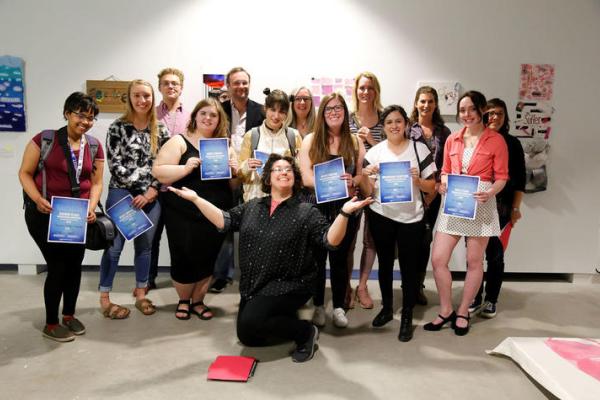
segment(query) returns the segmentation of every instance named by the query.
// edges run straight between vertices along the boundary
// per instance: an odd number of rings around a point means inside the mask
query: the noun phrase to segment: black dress
[[[185,284],[197,282],[212,275],[215,262],[225,236],[223,233],[219,233],[214,225],[203,216],[193,203],[181,198],[171,191],[165,194],[164,208],[163,212],[168,239],[171,261],[171,276],[174,281]],[[223,210],[228,210],[232,204],[232,195],[228,180],[201,180],[200,175],[200,167],[171,185],[179,189],[184,186],[194,191],[201,197]],[[199,157],[199,151],[181,134],[186,144],[186,151],[181,157],[179,165],[185,165],[188,159],[194,157]]]

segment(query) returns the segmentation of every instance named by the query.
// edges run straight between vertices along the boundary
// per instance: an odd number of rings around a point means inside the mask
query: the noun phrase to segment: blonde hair
[[[162,77],[165,75],[169,74],[176,75],[180,80],[181,87],[183,87],[184,81],[184,75],[182,71],[178,69],[169,67],[163,69],[159,72],[157,76],[158,78],[158,84],[160,88],[160,86]]]
[[[150,108],[146,115],[148,122],[148,127],[150,131],[150,137],[151,153],[154,157],[158,150],[158,122],[155,107],[155,94],[152,85],[147,81],[140,79],[135,79],[129,83],[127,91],[127,100],[125,113],[121,116],[121,120],[133,123],[135,111],[131,102],[131,91],[134,86],[141,85],[149,87],[152,95],[152,103]]]
[[[341,127],[341,139],[339,147],[339,155],[343,157],[345,166],[349,166],[358,159],[357,151],[358,147],[353,134],[351,134],[349,126],[349,115],[347,105],[342,95],[338,93],[333,93],[324,97],[321,102],[317,115],[314,127],[313,139],[309,153],[309,157],[313,165],[319,163],[324,162],[329,160],[329,128],[326,123],[325,116],[325,109],[328,103],[334,99],[338,99],[344,108],[344,120]]]
[[[362,77],[369,79],[372,83],[375,91],[374,106],[379,114],[383,109],[381,102],[381,91],[380,84],[376,76],[371,72],[365,71],[358,74],[355,79],[354,84],[352,95],[353,108],[354,112],[358,112],[358,98],[357,94],[359,81]]]
[[[302,90],[306,90],[311,98],[311,106],[307,118],[308,128],[308,132],[312,132],[314,127],[315,119],[315,109],[313,101],[313,97],[312,93],[308,87],[302,86],[292,90],[290,96],[290,109],[287,115],[285,125],[293,128],[297,128],[297,118],[296,113],[294,109],[294,100],[298,93]]]
[[[213,133],[213,137],[217,138],[221,138],[228,137],[228,118],[222,107],[220,102],[216,99],[212,97],[204,99],[197,103],[190,115],[190,119],[186,128],[188,133],[192,133],[197,129],[196,122],[196,118],[199,111],[203,108],[207,106],[215,107],[219,116],[219,122],[214,132]]]

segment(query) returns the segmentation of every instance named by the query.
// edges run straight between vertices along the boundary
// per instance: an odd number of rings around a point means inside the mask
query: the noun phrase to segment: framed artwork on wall
[[[100,112],[113,113],[118,113],[125,112],[127,100],[127,88],[129,84],[129,81],[108,80],[86,80],[86,93],[95,99],[99,107]]]

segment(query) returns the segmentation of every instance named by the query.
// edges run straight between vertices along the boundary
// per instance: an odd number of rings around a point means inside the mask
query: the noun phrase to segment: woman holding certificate
[[[318,110],[314,133],[309,134],[304,138],[299,155],[300,165],[304,187],[316,193],[305,200],[316,204],[328,221],[333,222],[340,213],[349,193],[353,194],[360,180],[365,151],[364,145],[356,136],[350,133],[349,115],[345,100],[340,94],[334,93],[324,97]],[[348,258],[359,220],[356,215],[348,215],[348,226],[344,238],[336,250],[329,250],[329,254],[333,303],[333,322],[336,327],[343,328],[347,327],[348,323],[344,306],[348,281]],[[319,278],[314,299],[315,311],[313,322],[318,326],[325,325],[324,296],[326,275],[325,270],[326,255],[317,258],[320,266]],[[327,162],[334,163],[341,160],[340,173],[328,174],[328,179],[315,178],[314,167]],[[324,192],[329,187],[339,188],[339,180],[345,181],[345,194],[334,196],[330,199],[319,197],[319,185]]]
[[[313,205],[302,202],[298,195],[301,185],[300,172],[293,158],[272,153],[266,163],[261,177],[263,191],[270,194],[266,197],[256,198],[225,212],[187,188],[178,189],[170,187],[171,191],[189,201],[213,224],[221,231],[240,231],[240,294],[241,298],[237,322],[237,334],[241,343],[248,346],[267,345],[271,339],[293,340],[297,345],[292,355],[293,362],[307,362],[313,357],[319,333],[318,329],[308,321],[298,319],[297,312],[311,297],[318,272],[315,263],[315,255],[318,250],[339,245],[345,238],[345,233],[349,223],[349,215],[370,203],[370,199],[359,201],[355,198],[345,202],[331,225]]]
[[[273,90],[265,89],[265,119],[260,126],[253,128],[244,135],[239,155],[240,170],[238,174],[243,182],[243,197],[245,202],[254,198],[267,196],[261,188],[261,179],[262,167],[271,153],[295,157],[302,142],[302,137],[296,129],[288,127],[284,124],[290,107],[290,102],[287,94],[279,89]]]
[[[436,174],[436,182],[439,182],[439,172],[442,168],[444,144],[451,132],[446,126],[440,114],[439,108],[438,93],[433,87],[423,86],[418,89],[415,95],[413,110],[410,117],[410,138],[416,141],[421,141],[427,145],[432,155],[438,170]],[[429,261],[432,238],[431,234],[426,234],[423,240],[418,269],[419,286],[417,293],[416,304],[427,305],[427,299],[424,292],[424,281],[426,274],[427,265]],[[433,191],[425,196],[425,218],[431,230],[435,226],[441,203],[441,197],[437,191]]]
[[[83,199],[89,199],[87,214],[87,223],[95,222],[95,210],[101,195],[104,160],[103,150],[98,141],[84,134],[93,126],[99,110],[93,98],[80,92],[75,92],[65,100],[63,114],[68,124],[57,131],[45,131],[33,137],[26,147],[19,173],[19,179],[25,193],[25,220],[30,234],[38,246],[47,264],[47,274],[44,286],[44,298],[46,314],[46,324],[43,329],[43,335],[50,339],[61,342],[73,341],[76,335],[85,334],[85,326],[74,317],[81,277],[81,265],[85,250],[84,244],[48,242],[48,235],[50,214],[53,210],[50,202],[53,197],[73,197],[67,163],[72,162],[78,181],[80,190],[79,197]],[[62,324],[60,326],[58,315],[61,297],[63,301]],[[92,140],[97,153],[92,154]],[[40,165],[42,155],[44,159]]]
[[[151,84],[143,80],[135,79],[128,85],[126,111],[124,115],[113,122],[108,129],[106,141],[108,166],[111,175],[106,207],[110,208],[122,200],[131,202],[131,206],[123,208],[125,212],[132,209],[143,211],[154,226],[160,216],[160,206],[157,200],[160,183],[151,174],[152,165],[160,147],[169,137],[168,130],[161,124],[157,122],[154,92]],[[130,309],[111,303],[109,296],[117,270],[121,253],[125,243],[125,238],[120,230],[111,247],[105,251],[101,259],[99,288],[101,309],[104,316],[111,319],[123,319],[128,317]],[[145,315],[152,315],[156,310],[151,301],[145,297],[149,274],[151,250],[155,227],[153,226],[133,239],[135,252],[134,262],[136,286],[134,293],[136,298],[135,307]]]
[[[383,307],[371,324],[375,327],[382,327],[393,319],[393,267],[397,251],[401,271],[403,300],[402,304],[401,325],[398,337],[400,341],[407,342],[412,338],[412,311],[414,306],[419,283],[417,277],[419,253],[425,230],[423,196],[421,192],[429,193],[434,191],[436,166],[426,145],[409,139],[407,134],[408,118],[404,109],[397,105],[392,105],[383,110],[381,118],[387,139],[371,148],[365,155],[367,164],[362,173],[370,179],[362,181],[362,191],[373,194],[374,202],[367,211],[369,227],[372,233],[379,261],[378,273]]]
[[[217,231],[213,224],[203,216],[193,204],[181,198],[172,192],[166,192],[164,198],[164,208],[163,212],[171,257],[171,277],[180,300],[175,315],[179,320],[189,320],[192,314],[204,320],[212,319],[213,313],[204,302],[217,257],[225,235]],[[238,171],[233,149],[227,145],[227,133],[228,119],[217,99],[208,98],[199,102],[193,110],[185,133],[173,137],[160,149],[152,174],[163,184],[179,188],[186,187],[221,209],[228,209],[232,206],[231,179],[201,179],[200,141],[220,139],[225,141],[226,149],[225,159],[234,170],[233,176]]]
[[[440,313],[434,320],[424,326],[424,330],[437,331],[450,321],[456,335],[466,335],[469,330],[470,318],[468,310],[476,295],[482,281],[483,271],[483,257],[489,238],[500,234],[499,220],[496,206],[495,195],[503,189],[508,178],[508,152],[506,143],[500,134],[485,126],[484,114],[487,105],[484,95],[476,91],[468,91],[461,96],[457,105],[457,120],[464,125],[462,129],[449,136],[444,147],[444,159],[439,190],[443,197],[443,211],[439,218],[432,251],[432,261],[434,276],[440,299]],[[452,279],[448,264],[453,250],[461,237],[466,237],[467,255],[467,269],[461,301],[457,311],[452,310]]]

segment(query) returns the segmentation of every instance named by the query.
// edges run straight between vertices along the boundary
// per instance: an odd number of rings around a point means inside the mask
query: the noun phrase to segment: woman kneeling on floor
[[[341,243],[347,228],[348,218],[354,212],[371,203],[370,199],[359,201],[353,199],[345,203],[341,212],[330,225],[312,204],[302,203],[298,197],[301,185],[300,172],[293,158],[272,153],[264,167],[262,178],[262,189],[271,196],[254,199],[225,212],[186,188],[178,189],[170,187],[171,191],[192,202],[220,231],[240,231],[240,291],[241,299],[237,322],[237,334],[240,341],[246,346],[259,346],[267,344],[269,339],[293,340],[297,346],[292,355],[293,362],[309,361],[313,356],[319,332],[310,322],[297,319],[297,311],[311,298],[317,275],[314,255],[318,247],[333,248]]]

